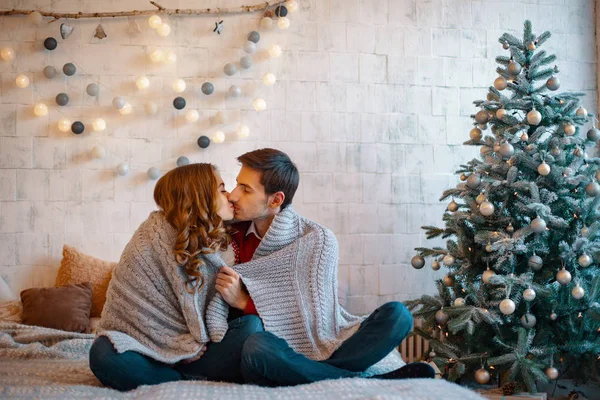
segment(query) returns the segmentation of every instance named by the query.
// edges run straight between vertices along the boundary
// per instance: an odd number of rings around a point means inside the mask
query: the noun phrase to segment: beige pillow
[[[106,294],[111,277],[112,271],[117,263],[113,262],[104,261],[80,252],[68,245],[64,245],[63,250],[63,256],[56,280],[55,287],[84,283],[85,282],[90,282],[92,289],[92,305],[90,317],[100,317],[106,298]]]

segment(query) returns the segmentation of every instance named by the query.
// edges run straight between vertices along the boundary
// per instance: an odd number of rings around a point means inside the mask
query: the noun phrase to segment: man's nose
[[[238,188],[235,188],[229,193],[228,198],[229,201],[234,203],[235,202],[238,200],[237,189]]]

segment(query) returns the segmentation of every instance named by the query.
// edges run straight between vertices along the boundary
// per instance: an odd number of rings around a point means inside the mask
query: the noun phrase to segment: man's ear
[[[276,208],[281,207],[285,199],[285,194],[280,191],[275,193],[271,196],[271,198],[269,203],[269,207],[273,209]]]

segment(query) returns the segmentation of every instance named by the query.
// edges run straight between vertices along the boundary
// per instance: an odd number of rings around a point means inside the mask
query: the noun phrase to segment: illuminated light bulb
[[[106,128],[106,124],[105,120],[101,118],[98,118],[94,120],[92,125],[95,132],[100,132],[105,130]]]
[[[122,115],[128,115],[132,113],[132,107],[130,103],[126,103],[119,111],[121,114]]]
[[[157,28],[157,32],[160,36],[165,37],[169,35],[171,30],[169,25],[165,23],[163,23]]]
[[[186,84],[184,80],[182,79],[178,79],[174,81],[172,85],[173,90],[177,93],[181,93],[185,91],[186,87]]]
[[[164,59],[164,61],[168,64],[172,64],[176,63],[177,59],[177,56],[175,52],[171,51],[169,51],[166,55]]]
[[[48,114],[48,110],[47,106],[43,103],[37,103],[34,107],[34,114],[39,117],[45,116]]]
[[[15,81],[17,87],[21,88],[25,88],[28,87],[30,82],[28,77],[25,75],[18,75]]]
[[[140,76],[136,81],[136,86],[141,90],[146,89],[149,87],[150,83],[149,79],[145,76]]]
[[[197,110],[191,109],[187,111],[185,117],[188,122],[196,122],[199,118],[199,113]]]
[[[58,127],[59,131],[64,132],[70,132],[72,123],[69,119],[65,118],[63,118],[58,121]]]
[[[225,136],[224,132],[220,131],[217,131],[213,133],[211,141],[217,144],[223,143],[225,140]]]
[[[15,57],[15,52],[12,48],[8,47],[5,47],[0,50],[0,57],[5,61],[12,61]]]
[[[263,82],[266,86],[270,86],[274,84],[276,82],[276,78],[274,74],[272,73],[266,73],[263,77]]]
[[[157,15],[153,15],[148,19],[148,23],[151,28],[156,29],[162,24],[162,22],[161,18]]]
[[[149,101],[145,104],[144,109],[147,115],[154,115],[157,113],[158,109],[158,108],[157,104],[151,101]]]
[[[242,124],[238,126],[237,130],[237,134],[238,138],[243,139],[248,137],[250,133],[250,130],[248,126],[244,124]]]
[[[264,99],[260,98],[256,98],[253,102],[253,107],[254,107],[256,111],[262,111],[266,109],[266,102]]]
[[[280,17],[277,22],[278,27],[281,29],[288,29],[290,25],[290,22],[289,18],[285,17]]]
[[[164,61],[165,55],[162,49],[154,49],[150,54],[150,58],[152,62],[157,63]]]
[[[272,45],[271,45],[268,51],[270,56],[270,57],[275,58],[280,56],[282,52],[281,46],[274,44]]]

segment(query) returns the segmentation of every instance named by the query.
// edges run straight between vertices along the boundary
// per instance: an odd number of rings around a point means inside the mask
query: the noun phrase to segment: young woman
[[[223,181],[215,167],[209,164],[190,164],[170,171],[157,182],[153,197],[160,210],[152,212],[137,230],[125,249],[113,273],[96,339],[90,350],[90,369],[104,385],[120,390],[130,390],[140,386],[184,379],[205,379],[219,381],[242,382],[240,367],[242,347],[247,337],[263,329],[260,319],[255,315],[245,315],[230,321],[227,333],[220,343],[210,343],[204,316],[209,301],[214,295],[217,275],[221,266],[234,264],[236,258],[231,240],[222,223],[233,218],[233,207],[228,200]]]

